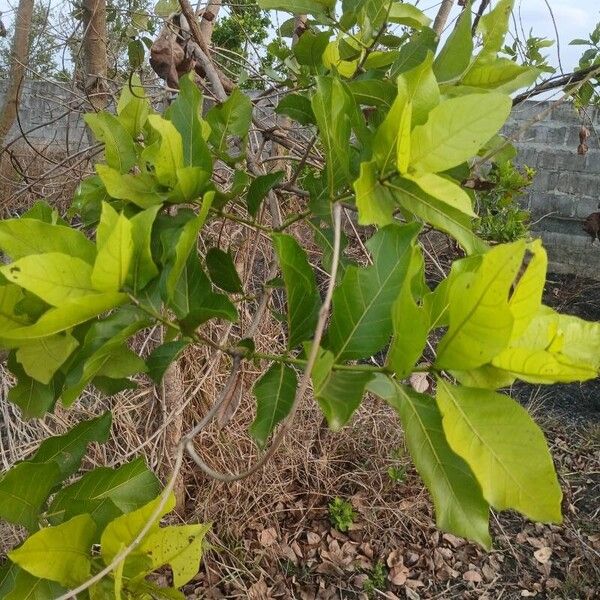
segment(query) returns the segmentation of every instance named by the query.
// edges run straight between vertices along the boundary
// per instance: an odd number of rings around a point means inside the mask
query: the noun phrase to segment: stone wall
[[[514,110],[505,132],[512,135],[517,134],[518,162],[537,169],[535,181],[524,202],[531,212],[534,231],[542,236],[549,252],[553,272],[575,273],[600,279],[600,245],[592,245],[591,240],[582,230],[582,223],[586,216],[598,210],[600,199],[600,111],[592,111],[582,119],[570,105],[564,104],[551,111],[549,102],[525,102]],[[88,143],[83,122],[77,110],[67,115],[69,105],[78,108],[86,102],[79,92],[71,93],[69,84],[52,84],[44,82],[27,82],[24,87],[20,112],[20,128],[29,132],[28,137],[32,142],[56,145],[73,150]],[[589,150],[586,156],[578,155],[579,129],[583,121],[590,130]],[[16,124],[9,137],[14,138],[21,132]],[[541,115],[542,119],[525,129],[526,125]],[[0,81],[0,96],[7,82]]]
[[[38,81],[25,81],[21,93],[21,104],[19,110],[19,117],[8,136],[9,142],[20,136],[22,131],[27,133],[27,139],[34,143],[55,144],[60,147],[74,149],[87,142],[84,124],[79,113],[79,108],[86,102],[80,91],[71,92],[69,83],[54,83]],[[7,83],[4,79],[0,83],[0,97],[4,96]]]
[[[535,168],[537,172],[533,185],[524,201],[532,216],[533,230],[542,237],[549,254],[551,271],[559,273],[572,273],[600,279],[600,244],[593,245],[590,237],[582,229],[583,220],[590,214],[599,210],[600,192],[600,111],[592,110],[581,117],[570,104],[564,104],[552,110],[550,102],[526,102],[515,108],[505,132],[517,136],[518,162]],[[579,131],[582,124],[589,128],[591,135],[588,141],[589,149],[586,155],[578,155]],[[537,116],[542,119],[527,127]]]

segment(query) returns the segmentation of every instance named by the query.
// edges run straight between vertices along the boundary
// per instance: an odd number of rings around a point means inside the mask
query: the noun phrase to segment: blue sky
[[[558,66],[557,51],[560,47],[561,60],[564,71],[571,71],[575,67],[582,52],[582,47],[567,45],[574,38],[581,37],[586,38],[595,25],[600,19],[600,2],[596,0],[516,0],[515,7],[515,13],[527,35],[532,28],[534,35],[555,39],[554,27],[548,6],[552,8],[559,32],[559,48],[555,45],[547,51],[553,65]],[[18,4],[18,0],[0,0],[0,10],[5,14],[4,21],[5,25],[10,26],[14,7]],[[419,0],[418,5],[428,13],[434,15],[440,0]],[[45,4],[49,2],[52,7],[64,6],[67,0],[43,0]],[[451,17],[457,15],[457,7]],[[475,0],[474,4],[478,6],[479,2]]]

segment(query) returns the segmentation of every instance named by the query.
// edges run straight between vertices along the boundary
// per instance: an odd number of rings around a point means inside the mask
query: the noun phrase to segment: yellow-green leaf
[[[513,509],[536,521],[560,523],[562,495],[553,464],[543,433],[523,407],[509,397],[487,390],[453,386],[440,378],[436,399],[443,417],[443,428],[451,448],[469,464],[482,488],[484,497],[497,510]]]
[[[55,335],[25,343],[18,348],[16,355],[17,359],[22,365],[26,373],[34,379],[43,383],[48,384],[56,372],[68,358],[79,343],[74,337],[69,334],[57,334]]]
[[[476,213],[473,211],[471,199],[465,190],[461,188],[458,184],[447,177],[430,173],[425,173],[415,176],[405,175],[406,178],[411,180],[424,192],[428,195],[441,201],[456,209],[470,217],[477,217]]]
[[[481,489],[470,468],[461,457],[454,453],[448,444],[442,428],[441,416],[434,400],[430,396],[419,394],[387,377],[379,374],[368,386],[369,391],[379,396],[392,406],[401,419],[409,451],[418,470],[433,499],[438,527],[453,534],[474,540],[487,549],[492,545],[488,529],[489,507],[482,495]]]
[[[449,291],[449,329],[439,344],[436,366],[446,369],[469,370],[487,363],[507,346],[511,336],[514,320],[508,305],[511,287],[521,266],[526,246],[524,240],[510,244],[498,245],[483,256],[479,268],[475,271],[460,273],[453,282]]]
[[[509,115],[512,107],[511,98],[507,95],[496,93],[483,94],[470,94],[445,100],[430,111],[428,122],[414,128],[411,137],[411,154],[410,167],[416,171],[428,173],[435,173],[448,170],[472,158],[483,145],[501,129]]]
[[[98,294],[91,282],[92,269],[91,265],[81,259],[62,253],[53,252],[39,255],[28,255],[10,264],[0,268],[0,272],[10,281],[33,293],[49,304],[55,306],[60,306],[67,302],[91,295]]]
[[[7,555],[14,562],[34,576],[55,581],[67,587],[74,587],[89,578],[91,570],[91,548],[96,528],[95,523],[89,515],[85,514],[76,517],[58,526],[44,528],[32,535],[18,548]]]
[[[128,275],[133,251],[132,226],[130,221],[121,213],[116,221],[112,230],[98,251],[91,276],[91,281],[95,289],[105,292],[118,292],[125,282]]]
[[[178,588],[186,584],[197,574],[203,550],[203,541],[206,534],[211,528],[211,524],[195,524],[189,525],[172,526],[161,528],[148,536],[140,547],[140,552],[146,552],[151,558],[151,571],[165,565],[170,565],[173,576],[173,587]]]

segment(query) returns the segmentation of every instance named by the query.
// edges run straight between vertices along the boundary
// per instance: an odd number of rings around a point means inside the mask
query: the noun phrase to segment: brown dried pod
[[[581,126],[579,131],[579,135],[580,143],[583,144],[589,138],[590,134],[589,130],[584,126]]]
[[[583,143],[580,143],[578,147],[577,152],[579,155],[583,155],[587,154],[589,148],[587,144]]]
[[[600,239],[600,212],[596,212],[589,215],[585,220],[583,226],[583,230],[591,236],[593,240]]]

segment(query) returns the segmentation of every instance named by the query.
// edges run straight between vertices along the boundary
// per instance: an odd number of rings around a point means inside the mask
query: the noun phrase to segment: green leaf
[[[178,340],[165,343],[155,348],[146,361],[148,369],[148,374],[157,385],[161,382],[164,375],[171,363],[177,359],[189,343],[187,340]]]
[[[540,309],[545,285],[548,260],[546,252],[540,239],[535,241],[527,245],[525,260],[527,267],[514,286],[509,302],[510,309],[514,319],[512,338],[518,338],[523,334]]]
[[[250,433],[252,437],[261,448],[265,446],[268,438],[278,423],[286,418],[294,402],[297,384],[297,378],[294,369],[282,363],[274,363],[253,386],[253,393],[257,399],[257,409],[256,416],[250,428]]]
[[[427,173],[435,173],[448,170],[473,157],[477,152],[504,124],[512,108],[510,96],[496,93],[490,93],[483,96],[479,94],[473,94],[447,99],[431,110],[428,121],[424,124],[414,128],[411,138],[411,156],[410,165],[412,169]]]
[[[22,525],[30,531],[34,531],[38,526],[39,515],[54,486],[60,479],[60,468],[55,462],[34,464],[27,462],[22,462],[12,467],[0,480],[0,518],[15,524]]]
[[[215,285],[225,291],[232,293],[243,293],[242,283],[237,272],[233,259],[230,253],[215,247],[211,247],[207,252],[205,259],[210,278]]]
[[[144,88],[141,84],[139,75],[133,73],[127,85],[123,86],[117,106],[118,119],[129,134],[135,139],[141,132],[151,111],[150,104],[146,96]]]
[[[333,11],[336,0],[258,0],[258,5],[265,10],[280,10],[298,14],[312,14],[316,16],[323,16]]]
[[[26,325],[28,321],[26,317],[22,315],[16,314],[16,308],[23,299],[23,293],[22,289],[15,285],[11,284],[0,285],[0,331],[6,331]]]
[[[395,3],[391,5],[388,15],[389,22],[405,25],[410,27],[417,28],[428,26],[431,22],[430,18],[426,16],[423,12],[414,6],[406,3]]]
[[[416,176],[406,175],[405,177],[413,182],[426,194],[471,217],[477,216],[473,210],[471,198],[463,188],[456,182],[448,177],[443,176],[430,173],[426,173]]]
[[[27,462],[32,463],[54,463],[59,467],[61,479],[65,478],[76,472],[87,449],[88,444],[93,441],[104,443],[108,440],[112,419],[111,412],[107,412],[102,415],[93,419],[79,423],[62,435],[48,438],[43,441],[36,452]]]
[[[229,158],[229,136],[235,136],[244,140],[247,136],[251,122],[252,116],[252,104],[250,99],[237,88],[235,88],[226,101],[211,108],[206,115],[206,119],[211,128],[209,141],[217,151],[221,155],[225,158]]]
[[[204,136],[204,132],[206,124],[201,117],[203,102],[202,94],[190,75],[186,74],[179,79],[179,92],[176,98],[165,112],[165,116],[171,121],[181,135],[183,143],[184,164],[188,166],[195,166],[201,168],[208,173],[212,172],[212,158]]]
[[[326,179],[329,199],[332,201],[350,179],[350,163],[349,152],[351,129],[350,114],[352,110],[349,95],[343,85],[337,78],[329,77],[316,77],[316,91],[312,99],[312,105],[326,157]]]
[[[358,179],[354,182],[353,186],[356,198],[356,204],[358,211],[358,219],[360,225],[369,225],[373,224],[382,227],[388,225],[393,222],[393,216],[397,206],[394,194],[391,190],[380,182],[378,167],[376,160],[369,162],[363,162],[360,167],[360,174]]]
[[[470,468],[462,458],[453,452],[447,441],[443,431],[441,414],[433,399],[427,395],[419,394],[409,388],[399,385],[391,379],[380,374],[368,386],[369,391],[379,396],[394,408],[401,420],[409,451],[417,469],[429,491],[434,502],[437,526],[450,533],[476,541],[488,550],[491,546],[491,539],[488,530],[489,508],[482,495],[481,489]]]
[[[439,200],[425,193],[409,179],[404,178],[385,183],[387,187],[394,192],[394,197],[399,206],[406,212],[422,219],[455,238],[467,253],[484,252],[487,248],[486,244],[473,233],[470,217]]]
[[[473,51],[472,20],[471,9],[471,3],[469,0],[465,5],[455,26],[435,60],[433,68],[435,75],[440,82],[445,82],[453,80],[461,76],[470,64]]]
[[[23,371],[23,375],[18,375],[18,383],[9,390],[8,395],[8,400],[20,408],[24,419],[41,418],[50,410],[55,401],[55,392],[53,387],[39,382],[28,376]]]
[[[36,323],[0,333],[0,339],[6,344],[13,345],[22,341],[46,337],[64,331],[95,317],[126,302],[128,298],[127,294],[106,293],[87,296],[66,302],[59,307],[48,310]]]
[[[117,170],[105,165],[99,164],[95,167],[99,177],[104,185],[108,194],[113,198],[133,203],[143,209],[162,205],[165,201],[165,195],[155,178],[150,173],[141,173],[136,175],[126,174],[121,174]]]
[[[302,34],[292,49],[294,55],[299,64],[307,66],[316,69],[322,66],[322,57],[328,45],[331,35],[331,31],[323,31],[315,33],[309,29]]]
[[[66,589],[53,582],[43,579],[37,578],[31,575],[26,571],[15,566],[11,567],[15,572],[14,580],[7,594],[2,596],[3,600],[54,600],[62,594],[66,592]],[[4,591],[0,587],[0,594]]]
[[[481,35],[483,39],[483,48],[480,55],[495,55],[502,47],[508,28],[509,20],[514,4],[514,0],[499,0],[492,11],[482,16],[478,24],[477,33]]]
[[[443,380],[438,380],[437,402],[443,417],[443,427],[449,444],[456,453],[463,457],[473,471],[489,504],[498,510],[513,509],[536,521],[560,523],[562,495],[548,448],[542,432],[523,407],[509,397],[487,390],[452,386]]]
[[[80,259],[63,253],[53,252],[44,254],[26,256],[10,264],[0,268],[0,272],[10,281],[31,292],[52,306],[61,306],[66,302],[97,294],[91,282],[92,268],[90,264]]]
[[[15,260],[31,255],[45,254],[51,252],[58,252],[78,258],[90,264],[94,262],[96,251],[94,244],[81,232],[70,227],[50,224],[31,218],[0,220],[0,250]]]
[[[111,361],[113,354],[118,352],[128,338],[151,323],[144,314],[144,313],[132,307],[128,306],[114,312],[106,319],[96,322],[89,328],[82,346],[66,375],[64,388],[61,395],[63,404],[68,407],[75,401],[90,381],[100,373],[106,364]]]
[[[201,167],[189,166],[178,169],[176,174],[177,178],[177,183],[173,191],[169,193],[168,198],[169,202],[176,203],[196,203],[201,198],[204,191],[206,191],[210,181],[210,173],[204,170]]]
[[[378,231],[366,244],[373,257],[373,265],[365,268],[349,267],[341,283],[335,290],[332,303],[333,308],[326,346],[334,353],[336,362],[370,357],[386,345],[391,335],[392,329],[391,308],[408,273],[408,264],[420,227],[417,223],[407,225],[390,225]]]
[[[414,280],[422,281],[424,274],[424,262],[420,247],[415,245],[412,250],[408,275],[403,283],[401,291],[391,309],[392,314],[393,336],[388,353],[387,364],[394,371],[396,378],[402,379],[409,375],[425,347],[430,325],[429,314],[423,306],[419,306],[415,300],[413,289]]]
[[[127,280],[127,284],[132,288],[135,293],[141,290],[153,279],[158,275],[159,271],[153,260],[151,248],[152,230],[155,219],[160,207],[154,206],[137,214],[130,219],[132,240],[133,244],[133,251]]]
[[[145,55],[145,47],[142,41],[138,39],[133,39],[128,42],[127,47],[127,52],[128,56],[129,64],[132,69],[137,69],[141,67],[144,61]]]
[[[142,155],[154,168],[154,172],[157,180],[163,185],[170,187],[175,187],[177,183],[177,170],[184,166],[183,142],[181,135],[173,123],[165,119],[158,115],[149,115],[148,122],[153,129],[157,132],[160,137],[160,142],[156,142],[149,146],[144,150]]]
[[[304,250],[292,236],[284,234],[274,234],[272,238],[285,284],[287,300],[288,348],[292,349],[313,336],[317,322],[321,301],[314,273]]]
[[[47,527],[30,536],[19,548],[8,553],[9,558],[16,564],[35,576],[57,582],[67,587],[74,587],[89,578],[91,571],[91,548],[96,525],[89,515],[80,515],[56,527]]]
[[[169,264],[165,280],[165,289],[167,299],[172,299],[175,293],[175,289],[180,279],[186,268],[186,264],[190,255],[195,255],[198,233],[205,221],[206,214],[201,213],[188,221],[178,230],[173,232],[173,236],[163,236],[163,244],[168,257],[167,264]],[[176,235],[176,241],[172,238]]]
[[[95,289],[105,292],[118,292],[124,284],[128,275],[133,252],[132,225],[124,214],[120,214],[109,235],[102,245],[98,247],[98,252],[91,276],[91,281]],[[101,224],[105,214],[103,209]]]
[[[122,547],[128,547],[146,525],[162,499],[160,495],[134,511],[125,514],[112,521],[103,531],[101,539],[101,555],[106,565],[110,563]],[[165,505],[149,531],[148,535],[158,531],[160,518],[175,508],[175,496],[171,493]],[[130,555],[130,559],[142,554],[139,548]],[[145,564],[152,564],[148,560]]]
[[[512,340],[510,346],[492,358],[493,367],[530,383],[544,383],[583,381],[596,378],[600,369],[600,324],[592,323],[567,315],[560,315],[549,309],[543,307],[520,337]]]
[[[133,167],[136,162],[137,158],[134,142],[132,137],[121,123],[117,117],[107,112],[102,112],[98,113],[89,113],[84,116],[84,120],[93,132],[95,136],[100,142],[104,143],[105,158],[108,165],[121,173],[126,173]]]
[[[210,281],[202,269],[198,258],[195,254],[191,254],[184,270],[177,284],[171,304],[185,331],[191,332],[203,323],[212,318],[220,318],[232,321],[237,320],[238,316],[236,308],[226,295],[214,293],[211,286]]]
[[[45,384],[48,384],[56,372],[64,363],[79,344],[75,338],[68,334],[59,334],[31,341],[20,346],[16,354],[16,358],[23,366],[26,373],[35,380]]]
[[[311,125],[316,123],[312,107],[311,102],[307,97],[299,94],[292,93],[285,96],[278,104],[275,110],[276,114],[282,114],[290,117],[302,125]]]
[[[508,305],[510,291],[521,266],[525,252],[525,241],[519,241],[511,244],[498,245],[483,256],[479,267],[476,271],[462,273],[456,277],[449,291],[450,306],[449,311],[449,328],[438,347],[436,364],[439,368],[465,370],[476,368],[488,362],[506,347],[511,337],[514,320]]]
[[[19,220],[25,219],[35,219],[53,225],[67,225],[67,223],[59,216],[58,211],[45,201],[43,200],[37,200],[33,205],[20,216]]]
[[[97,376],[106,377],[114,379],[121,379],[136,374],[146,372],[147,368],[145,362],[133,351],[125,346],[120,346],[108,355],[106,360],[96,374]]]
[[[148,554],[151,558],[151,571],[168,564],[171,568],[173,579],[173,586],[179,588],[193,579],[198,572],[203,550],[203,542],[206,534],[211,528],[210,524],[194,524],[160,528],[146,538],[140,548],[140,552]]]
[[[247,193],[247,201],[248,211],[251,216],[255,218],[258,213],[259,209],[264,199],[273,187],[279,183],[283,178],[285,174],[283,171],[276,171],[255,178],[252,182]]]
[[[364,371],[333,371],[335,359],[332,352],[320,349],[311,374],[315,396],[331,430],[338,431],[347,424],[353,414],[360,404],[367,384],[373,377],[372,373]],[[306,343],[307,354],[310,344]]]
[[[397,93],[397,87],[391,81],[375,79],[367,79],[363,80],[355,80],[351,81],[347,84],[358,105],[372,106],[389,109],[392,105]]]
[[[508,59],[493,59],[491,60],[477,60],[462,78],[461,84],[467,86],[491,90],[508,94],[527,87],[534,83],[541,73],[539,69],[517,64]]]
[[[124,513],[137,509],[159,493],[160,484],[157,478],[147,467],[142,457],[117,468],[97,468],[87,473],[74,483],[61,489],[55,496],[50,507],[49,512],[53,519],[60,519],[61,515],[69,506],[74,501],[78,502],[83,500],[98,501],[105,499],[109,499]]]

